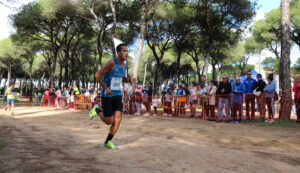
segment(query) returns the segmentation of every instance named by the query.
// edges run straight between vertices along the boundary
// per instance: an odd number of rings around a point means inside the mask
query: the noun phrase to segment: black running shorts
[[[113,116],[115,111],[119,111],[122,112],[123,110],[122,100],[122,96],[120,95],[116,95],[118,96],[108,97],[103,97],[101,98],[103,114],[106,118],[107,117]]]

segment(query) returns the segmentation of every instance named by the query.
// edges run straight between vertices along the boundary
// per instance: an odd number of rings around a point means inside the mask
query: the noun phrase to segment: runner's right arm
[[[104,82],[103,77],[104,74],[109,72],[113,71],[114,65],[114,61],[112,60],[114,59],[110,60],[105,64],[103,68],[102,68],[98,71],[95,73],[95,77],[96,79],[101,85],[105,90],[106,92],[106,94],[111,95],[112,93],[112,92]]]

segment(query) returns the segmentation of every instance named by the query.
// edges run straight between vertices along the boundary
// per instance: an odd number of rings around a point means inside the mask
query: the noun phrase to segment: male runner
[[[7,104],[5,108],[5,110],[9,109],[11,111],[11,115],[14,115],[14,105],[16,94],[15,87],[14,89],[14,85],[13,82],[9,88],[8,87],[5,93],[7,96]],[[11,108],[10,106],[11,104]]]
[[[125,74],[125,66],[124,61],[127,60],[128,54],[128,49],[125,44],[121,44],[117,46],[117,57],[110,60],[95,74],[96,80],[100,83],[102,87],[101,94],[101,100],[102,104],[103,114],[99,114],[101,111],[99,105],[95,105],[93,109],[90,111],[89,115],[90,119],[93,119],[95,115],[99,115],[99,116],[104,123],[110,125],[110,130],[106,140],[104,144],[105,147],[115,149],[119,148],[111,142],[112,138],[116,133],[120,124],[122,117],[122,111],[123,107],[122,102],[122,94],[121,87],[123,79],[129,82],[128,78],[124,78]],[[134,76],[132,76],[131,79],[132,82],[136,82]]]

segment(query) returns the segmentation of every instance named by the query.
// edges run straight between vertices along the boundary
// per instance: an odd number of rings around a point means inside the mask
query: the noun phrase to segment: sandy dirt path
[[[280,173],[290,172],[295,173],[300,172],[300,126],[289,128],[278,128],[252,125],[246,124],[218,123],[196,119],[181,119],[154,117],[138,117],[125,114],[119,130],[113,141],[119,146],[119,150],[111,150],[104,148],[103,143],[107,135],[109,127],[103,124],[99,118],[90,121],[86,112],[59,110],[53,108],[27,107],[17,107],[17,115],[12,117],[1,108],[0,115],[0,139],[4,139],[4,146],[0,151],[0,172],[17,173],[44,173],[60,172],[65,173],[100,172],[115,173],[119,172],[138,173],[168,172],[223,173],[259,173]]]

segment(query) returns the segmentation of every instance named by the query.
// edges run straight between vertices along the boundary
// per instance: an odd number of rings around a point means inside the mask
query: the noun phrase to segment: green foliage
[[[294,65],[294,67],[299,74],[300,71],[300,58],[298,58]]]
[[[275,71],[277,74],[278,72],[278,70],[279,62],[277,58],[269,57],[267,57],[261,62],[263,67],[264,67],[268,70]]]

